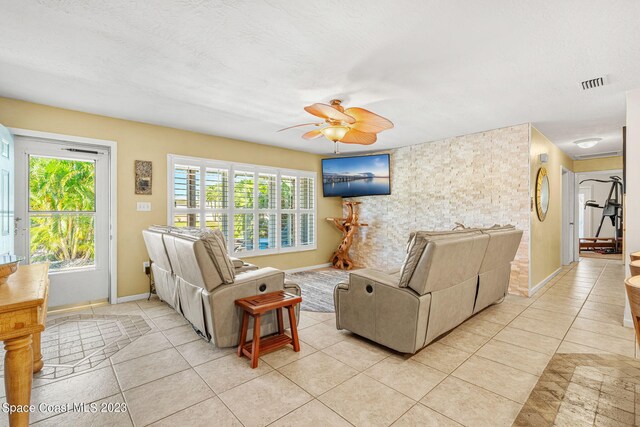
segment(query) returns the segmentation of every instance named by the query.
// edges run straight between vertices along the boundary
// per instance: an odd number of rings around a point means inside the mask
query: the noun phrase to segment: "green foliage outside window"
[[[50,261],[53,268],[75,267],[93,264],[95,254],[94,235],[95,187],[95,162],[69,160],[31,156],[29,163],[30,254],[32,263]]]

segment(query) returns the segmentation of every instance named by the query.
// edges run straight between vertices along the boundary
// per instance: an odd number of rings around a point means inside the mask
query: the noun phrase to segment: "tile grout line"
[[[600,272],[594,284],[589,291],[587,298],[581,306],[577,314],[569,328],[563,337],[560,346],[565,341],[568,334],[583,308],[592,292],[602,277],[606,269],[609,264],[609,261],[607,261]],[[571,341],[567,341],[574,344],[582,345],[584,344],[574,343]],[[590,348],[594,347],[586,346]],[[594,332],[588,331],[592,333]]]
[[[245,425],[232,410],[228,406],[224,401],[213,389],[209,384],[200,374],[196,369],[192,367],[191,369],[193,369],[196,374],[204,383],[219,400],[227,409],[240,424],[244,426]],[[174,415],[178,412],[180,412],[181,411],[177,411],[167,416],[168,417]],[[261,376],[259,376],[255,378],[259,378]],[[185,409],[187,408],[182,408]]]
[[[316,397],[313,397],[313,399],[294,409],[279,417],[275,420],[266,425],[271,426],[277,422],[293,412],[314,401],[316,401],[323,406],[335,414],[349,424],[349,425],[354,426],[354,424],[350,422],[338,413],[331,408],[326,405]],[[297,386],[301,388],[303,387]]]
[[[109,364],[113,375],[116,380],[117,385],[123,400],[127,406],[127,413],[131,422],[132,425],[135,426],[135,424],[131,413],[130,406],[125,395],[123,390],[122,389],[120,382],[113,366],[113,364]]]
[[[564,338],[549,337],[546,335],[535,332],[528,331],[518,328],[514,326],[510,326],[516,329],[541,336],[555,339],[560,340],[558,347],[554,351],[554,353],[550,356],[553,357],[553,354],[556,354],[557,350],[562,343]],[[510,325],[527,310],[525,309],[517,316],[513,319],[506,325],[505,325],[503,329]],[[554,287],[558,282],[556,281],[547,288],[540,296],[537,300],[548,291]],[[531,307],[535,302],[526,307],[529,308],[535,308],[541,310],[547,311],[553,313],[559,313],[552,310],[548,310],[544,308]],[[558,278],[560,279],[568,274],[572,270],[576,267],[574,266],[567,270],[567,271]],[[528,349],[527,347],[524,347],[515,343],[508,343],[521,348]],[[573,315],[572,325],[579,313],[579,310],[577,314]],[[531,351],[536,351],[540,353],[547,354],[549,353],[544,353],[536,350]],[[595,285],[595,281],[594,283],[590,289]],[[501,342],[506,342],[505,340]],[[569,329],[572,326],[570,325]],[[500,341],[502,340],[497,339]],[[566,332],[565,335],[566,337]]]
[[[421,397],[415,401],[413,398],[398,390],[381,382],[367,374],[366,371],[387,359],[393,357],[393,355],[390,355],[385,358],[374,364],[361,373],[385,386],[388,387],[416,402],[408,409],[396,419],[393,421],[395,422],[401,418],[414,407],[419,404],[421,400],[425,397],[433,390],[444,381],[451,375],[419,362],[420,361],[415,360],[413,361],[441,373],[445,375],[443,379],[439,381],[428,391]],[[422,404],[424,406],[443,416],[448,419],[451,419],[444,414],[424,404]],[[412,358],[409,358],[404,361],[412,360]]]
[[[195,403],[191,404],[186,407],[179,410],[161,418],[153,421],[149,423],[143,425],[143,427],[149,426],[153,424],[157,423],[179,413],[202,403],[206,401],[211,399],[216,398],[222,402],[224,404],[220,398],[214,393],[214,396],[207,398],[206,398]],[[135,422],[133,425],[136,426]],[[232,414],[234,413],[230,411]]]

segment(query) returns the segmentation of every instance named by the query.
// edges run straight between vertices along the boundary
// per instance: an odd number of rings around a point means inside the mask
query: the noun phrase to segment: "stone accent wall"
[[[528,251],[530,207],[529,190],[529,124],[515,126],[396,149],[391,152],[391,168],[392,184],[390,196],[360,197],[360,220],[370,226],[362,228],[354,240],[351,255],[357,265],[386,270],[400,267],[403,261],[409,232],[416,230],[452,230],[457,222],[469,227],[486,227],[496,224],[512,224],[525,232],[513,265],[510,286],[510,293],[527,295],[529,271]]]

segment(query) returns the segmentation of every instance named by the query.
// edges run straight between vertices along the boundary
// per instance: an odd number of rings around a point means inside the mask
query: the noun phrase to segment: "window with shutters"
[[[252,256],[302,250],[316,249],[316,172],[290,170],[173,155],[168,155],[169,176],[168,181],[170,199],[168,223],[179,227],[218,228],[226,235],[229,253],[238,256]]]

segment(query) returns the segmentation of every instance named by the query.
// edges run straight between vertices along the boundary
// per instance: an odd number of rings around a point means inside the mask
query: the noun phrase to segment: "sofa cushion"
[[[522,231],[517,229],[511,225],[500,226],[495,224],[492,228],[481,229],[482,233],[490,236],[489,244],[481,266],[479,272],[479,274],[497,268],[501,268],[505,264],[510,264],[514,259],[520,243],[522,235]]]
[[[407,253],[400,272],[400,276],[399,287],[408,287],[412,277],[428,243],[433,241],[475,234],[479,233],[477,229],[470,228],[447,231],[419,231],[411,233],[406,249]]]
[[[407,246],[407,253],[400,271],[400,278],[398,286],[404,288],[408,287],[409,282],[428,242],[424,235],[414,232],[410,234],[410,239]]]
[[[186,236],[198,239],[202,241],[206,250],[214,264],[216,269],[225,284],[229,284],[234,283],[236,264],[239,264],[237,268],[244,267],[243,261],[236,258],[232,259],[227,252],[226,239],[223,233],[218,229],[208,229],[203,230],[197,227],[178,227],[166,225],[153,225],[148,229],[158,232]]]
[[[203,242],[206,249],[224,283],[229,284],[233,283],[235,278],[235,268],[229,255],[227,254],[224,235],[219,229],[208,229],[201,233],[200,238]]]

